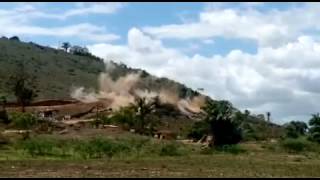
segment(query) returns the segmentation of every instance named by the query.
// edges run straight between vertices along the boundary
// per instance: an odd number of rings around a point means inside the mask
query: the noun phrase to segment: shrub
[[[210,129],[210,124],[209,126],[208,122],[204,121],[197,121],[199,122],[195,122],[192,127],[190,131],[187,136],[190,138],[197,139],[195,140],[200,140],[203,136],[209,133]]]
[[[187,148],[183,144],[179,144],[175,142],[163,142],[159,143],[148,138],[135,137],[111,139],[99,137],[94,138],[85,140],[81,139],[62,139],[43,137],[34,137],[28,140],[22,141],[16,143],[16,147],[24,150],[24,151],[32,156],[48,156],[70,157],[84,159],[110,158],[117,157],[134,157],[149,156],[176,156],[185,155],[187,152]]]
[[[45,138],[35,138],[33,139],[29,139],[25,141],[21,142],[23,149],[27,151],[31,156],[40,155],[40,156],[45,155],[51,155],[53,150],[53,147],[55,147],[55,142],[49,139]]]
[[[29,129],[38,123],[39,121],[35,116],[29,113],[12,113],[10,118],[14,126],[18,128],[25,129]]]
[[[312,145],[311,146],[310,142],[309,142],[303,139],[286,139],[280,142],[280,146],[285,149],[285,150],[289,152],[293,152],[295,153],[304,151],[309,150],[313,150],[311,149]]]
[[[81,156],[82,157],[86,159],[89,158],[99,158],[106,157],[110,158],[117,154],[125,153],[130,151],[130,147],[128,144],[119,142],[115,142],[114,140],[108,139],[99,138],[95,138],[85,142],[83,142],[78,144],[78,148],[75,149]]]
[[[246,122],[242,124],[243,140],[246,141],[257,141],[266,140],[269,134],[268,132],[269,128],[263,123],[265,122],[257,122],[257,124],[253,124]]]
[[[223,145],[221,146],[217,146],[213,148],[208,147],[204,148],[200,151],[201,154],[205,154],[209,155],[207,154],[221,153],[225,153],[236,154],[234,155],[247,152],[246,150],[242,148],[238,145]]]
[[[289,138],[299,138],[297,137],[301,136],[305,135],[306,131],[308,128],[307,124],[304,122],[296,121],[292,121],[290,122],[286,124],[285,123],[286,136]]]
[[[279,145],[277,144],[275,144],[267,143],[266,142],[261,144],[261,148],[266,149],[271,151],[275,151],[279,149]]]
[[[106,120],[107,123],[108,121],[113,123],[125,125],[131,128],[134,126],[134,122],[136,121],[135,117],[135,113],[134,112],[130,107],[122,107],[121,109],[116,112],[115,112],[113,116],[107,119]]]
[[[234,154],[238,154],[246,152],[246,150],[242,148],[238,145],[224,145],[222,146],[218,146],[214,148],[217,151],[229,153]]]
[[[201,148],[200,154],[204,154],[207,155],[212,154],[216,151],[212,148],[206,147],[202,149]]]
[[[109,116],[102,116],[101,119],[102,123],[105,124],[110,124],[114,123],[113,119],[108,117]]]
[[[10,143],[9,142],[9,140],[1,134],[0,135],[0,148],[2,144],[3,145]]]
[[[314,132],[310,133],[310,134],[308,138],[308,140],[315,142],[320,143],[320,132]],[[316,129],[320,129],[319,127]]]
[[[174,143],[169,143],[167,144],[163,144],[160,150],[160,151],[159,155],[162,156],[178,156],[182,155],[182,152],[181,152],[179,147],[178,144]]]

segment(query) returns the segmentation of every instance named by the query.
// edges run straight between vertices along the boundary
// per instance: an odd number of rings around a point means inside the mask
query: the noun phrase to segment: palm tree
[[[145,134],[146,132],[146,128],[153,125],[153,122],[147,120],[146,116],[154,112],[155,110],[155,104],[152,100],[152,102],[147,102],[146,98],[142,97],[144,98],[137,97],[136,99],[135,97],[135,103],[133,104],[131,104],[131,106],[136,114],[135,113],[136,121],[136,131],[141,134]],[[149,127],[152,128],[154,127]]]
[[[270,118],[271,114],[270,112],[267,112],[267,121],[270,122]]]
[[[71,46],[72,45],[68,42],[63,42],[61,47],[67,52],[67,51]]]

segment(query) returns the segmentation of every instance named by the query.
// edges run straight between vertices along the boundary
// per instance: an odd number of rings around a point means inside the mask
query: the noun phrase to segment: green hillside
[[[0,86],[0,91],[3,93],[7,91],[7,88],[5,84],[8,80],[10,75],[16,71],[18,62],[24,61],[26,71],[37,78],[37,89],[39,92],[38,99],[45,99],[68,98],[70,97],[70,89],[72,85],[76,86],[97,87],[97,75],[104,70],[104,65],[101,59],[89,57],[72,55],[61,50],[57,50],[52,48],[40,46],[33,43],[27,43],[1,38],[0,41]],[[13,96],[9,96],[11,100]]]
[[[9,100],[14,100],[13,95],[8,90],[6,83],[11,75],[16,72],[18,63],[23,61],[27,72],[37,78],[37,90],[39,91],[37,100],[44,99],[66,99],[70,98],[70,93],[72,86],[83,86],[87,88],[92,88],[97,89],[98,84],[97,79],[99,74],[105,71],[105,66],[102,59],[91,55],[73,55],[62,50],[41,46],[31,42],[29,43],[22,42],[18,40],[12,40],[2,37],[0,41],[0,93],[8,95]],[[198,92],[193,91],[185,86],[166,78],[153,78],[147,72],[143,71],[142,76],[143,81],[139,83],[139,87],[154,90],[158,90],[162,87],[177,89],[181,97],[185,97],[188,90],[190,95],[194,95]],[[114,63],[116,68],[112,71],[111,76],[115,79],[128,73],[137,72],[142,70],[128,68],[126,65]]]

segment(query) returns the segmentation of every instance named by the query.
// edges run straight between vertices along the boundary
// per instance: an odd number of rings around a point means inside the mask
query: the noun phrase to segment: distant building
[[[44,110],[39,112],[40,119],[41,118],[49,120],[53,120],[57,114],[58,112],[58,110],[50,109],[46,109]]]

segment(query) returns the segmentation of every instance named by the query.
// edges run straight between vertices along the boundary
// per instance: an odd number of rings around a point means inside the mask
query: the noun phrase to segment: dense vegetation
[[[164,141],[160,143],[156,142],[149,138],[136,136],[130,137],[125,137],[113,139],[102,137],[98,137],[90,139],[62,139],[50,137],[40,137],[42,136],[15,143],[15,147],[18,151],[20,149],[22,150],[32,157],[37,156],[50,156],[66,158],[91,159],[100,158],[109,158],[116,157],[120,158],[123,157],[127,158],[132,157],[136,158],[148,156],[177,156],[185,154],[188,150],[188,148],[183,146],[182,144]]]

